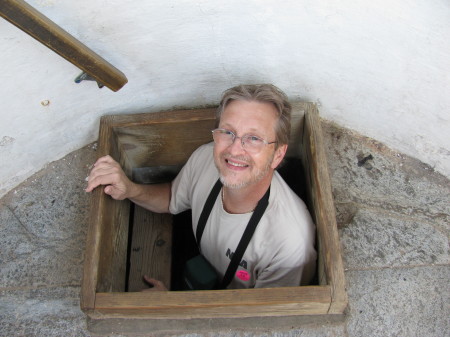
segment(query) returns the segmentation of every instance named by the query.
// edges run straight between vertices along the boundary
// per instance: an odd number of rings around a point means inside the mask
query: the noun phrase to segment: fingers
[[[104,182],[104,177],[103,179],[99,179],[98,177],[106,174],[105,169],[112,166],[114,160],[109,156],[105,156],[100,158],[94,163],[94,164],[92,169],[88,177],[88,184],[86,189],[85,190],[86,192],[90,192],[98,186],[102,184],[108,184]]]
[[[98,159],[94,165],[88,177],[88,184],[85,190],[86,192],[90,192],[100,185],[108,185],[104,190],[106,194],[111,195],[115,199],[124,199],[126,196],[127,186],[129,185],[129,181],[119,164],[110,156],[105,156]]]
[[[110,185],[116,183],[120,180],[120,171],[116,167],[100,165],[93,168],[88,178],[88,184],[86,190],[88,192],[90,192],[97,187],[101,185]]]
[[[103,156],[97,159],[98,160],[94,163],[94,167],[95,166],[100,163],[116,163],[116,161],[109,155],[105,155],[107,156]]]
[[[168,291],[168,290],[163,283],[163,282],[160,281],[150,277],[146,275],[143,276],[145,282],[154,287],[150,288],[141,290],[144,292],[149,291]]]

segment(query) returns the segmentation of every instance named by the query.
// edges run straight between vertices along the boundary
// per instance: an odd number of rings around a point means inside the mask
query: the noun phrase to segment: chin
[[[238,189],[246,187],[251,184],[250,182],[246,181],[229,181],[231,180],[224,177],[221,174],[220,179],[223,185],[224,186],[231,189]]]
[[[253,176],[242,178],[244,179],[232,179],[236,177],[225,176],[222,174],[220,174],[220,179],[223,185],[228,188],[233,189],[239,189],[247,187],[251,185],[256,184],[266,177],[266,176],[269,172],[269,170],[267,166],[264,170],[261,170],[252,175]]]
[[[259,182],[269,174],[270,170],[271,159],[266,162],[264,166],[258,169],[256,168],[248,168],[249,171],[243,172],[231,172],[221,160],[223,158],[215,158],[215,165],[219,172],[220,179],[223,185],[228,188],[233,189],[239,189],[244,188]],[[222,162],[223,166],[220,166]]]

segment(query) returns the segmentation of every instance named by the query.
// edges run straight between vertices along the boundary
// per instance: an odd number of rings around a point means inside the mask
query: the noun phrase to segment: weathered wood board
[[[125,85],[128,81],[124,74],[115,67],[52,21],[23,0],[2,0],[0,3],[0,16],[20,29],[88,74],[99,83],[106,86],[112,90],[117,91]]]
[[[171,261],[172,239],[172,216],[168,214],[159,214],[151,212],[139,206],[135,206],[132,218],[132,232],[129,253],[129,263],[128,282],[126,291],[131,292],[137,292],[150,287],[143,280],[144,275],[154,278],[163,282],[166,287],[170,290],[171,282]]]

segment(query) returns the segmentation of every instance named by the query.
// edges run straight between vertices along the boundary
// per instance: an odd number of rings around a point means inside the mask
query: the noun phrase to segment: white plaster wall
[[[0,89],[1,106],[0,111],[0,196],[49,163],[97,139],[99,117],[104,114],[129,113],[167,109],[177,106],[189,107],[217,103],[223,90],[239,83],[271,82],[285,90],[292,100],[306,100],[319,103],[322,116],[381,141],[398,150],[421,159],[450,177],[449,129],[450,124],[450,2],[446,0],[373,1],[343,0],[339,1],[311,0],[230,0],[226,1],[210,0],[28,0],[32,5],[125,73],[130,82],[115,94],[107,88],[99,89],[93,81],[76,84],[72,81],[81,71],[6,21],[0,18],[0,71],[2,82]],[[51,102],[46,107],[40,103],[44,100]]]

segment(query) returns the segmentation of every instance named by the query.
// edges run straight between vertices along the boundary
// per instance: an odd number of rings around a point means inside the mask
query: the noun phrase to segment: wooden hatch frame
[[[93,192],[81,294],[81,307],[88,317],[88,326],[91,331],[103,332],[114,327],[115,331],[149,331],[187,329],[186,319],[207,323],[208,327],[240,326],[236,322],[257,317],[271,317],[271,325],[278,318],[289,317],[294,319],[309,317],[342,317],[347,304],[344,273],[334,207],[319,114],[316,106],[311,103],[294,103],[293,107],[291,143],[287,155],[301,157],[306,173],[309,207],[317,227],[318,271],[318,285],[260,289],[180,292],[124,292],[125,277],[116,277],[125,274],[125,262],[130,206],[129,201],[116,201],[105,195],[100,187]],[[105,116],[101,118],[98,152],[98,156],[109,154],[120,162],[128,175],[134,166],[171,165],[184,163],[195,148],[201,144],[211,141],[210,131],[214,126],[214,109],[195,109],[143,114]],[[165,132],[172,133],[163,140],[161,134]]]

